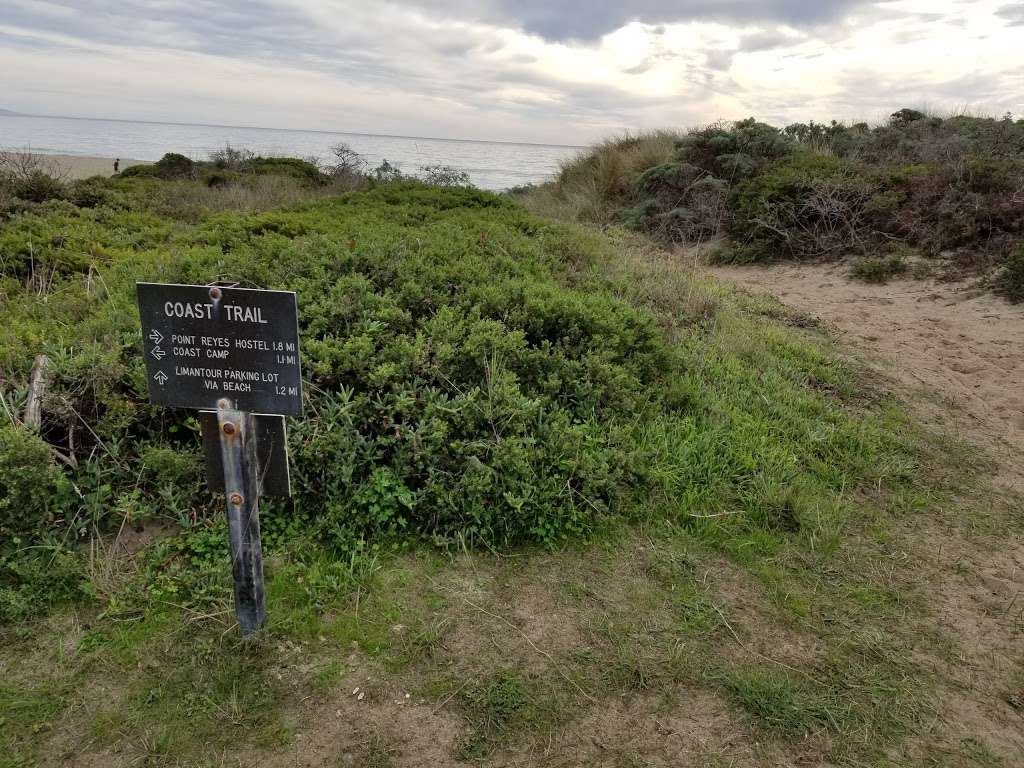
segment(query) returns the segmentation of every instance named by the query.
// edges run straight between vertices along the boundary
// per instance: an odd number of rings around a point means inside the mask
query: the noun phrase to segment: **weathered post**
[[[303,414],[296,297],[294,293],[234,287],[139,283],[137,289],[150,401],[171,407],[198,408],[201,414],[209,490],[225,493],[236,613],[244,637],[249,637],[266,624],[266,616],[258,506],[260,495],[290,496],[284,416]]]
[[[258,506],[259,492],[259,471],[257,460],[255,421],[252,414],[231,409],[231,401],[221,400],[218,404],[218,419],[233,578],[235,610],[244,638],[262,628],[266,621],[266,615]]]

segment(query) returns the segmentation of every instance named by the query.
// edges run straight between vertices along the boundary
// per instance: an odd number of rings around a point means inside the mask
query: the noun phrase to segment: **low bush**
[[[331,157],[326,161],[326,169],[329,176],[336,177],[348,178],[365,176],[368,165],[366,158],[357,152],[350,146],[341,141],[330,148]]]
[[[124,207],[128,204],[125,196],[109,178],[101,176],[96,176],[74,181],[68,186],[67,199],[79,208],[93,208],[101,206],[113,207]]]
[[[386,158],[381,163],[370,172],[369,177],[372,181],[378,184],[385,184],[396,183],[408,179],[402,172],[399,166],[391,164]]]
[[[862,258],[856,262],[851,269],[851,276],[868,283],[883,284],[896,275],[904,274],[907,270],[907,264],[901,255],[897,254],[889,254],[891,255],[878,257],[874,256]]]
[[[27,201],[37,203],[42,203],[52,200],[57,200],[65,198],[66,188],[61,181],[43,172],[36,171],[25,177],[14,180],[10,187],[11,192],[14,197]]]
[[[59,545],[36,545],[9,552],[0,551],[0,625],[25,619],[37,615],[49,605],[84,599],[88,597],[81,556],[72,550]]]
[[[1007,259],[997,280],[997,284],[1002,293],[1012,302],[1019,302],[1024,301],[1024,244],[1013,250]]]
[[[729,230],[734,242],[728,254],[734,261],[745,262],[785,258],[806,259],[836,256],[863,248],[872,241],[871,207],[883,190],[877,179],[847,161],[827,156],[799,153],[786,158],[762,173],[738,185],[732,193]]]
[[[314,186],[326,183],[327,179],[317,166],[307,160],[293,158],[273,157],[269,158],[255,157],[249,163],[249,169],[254,173],[262,175],[271,175],[288,176],[302,183]]]
[[[216,168],[220,170],[233,170],[238,171],[247,170],[250,163],[256,157],[255,153],[246,148],[240,148],[232,147],[229,142],[224,148],[215,150],[209,154],[209,162]]]
[[[178,153],[166,153],[153,166],[160,178],[169,179],[191,178],[195,176],[196,170],[196,164],[189,158]]]
[[[796,150],[793,141],[780,130],[764,123],[749,118],[730,125],[715,124],[706,128],[691,131],[677,143],[677,162],[688,164],[702,172],[729,183],[734,183],[754,175],[773,161],[791,154]]]
[[[153,163],[140,163],[128,167],[121,170],[118,176],[125,179],[134,178],[162,178],[160,171]]]
[[[0,425],[0,486],[0,539],[29,532],[39,532],[50,526],[69,498],[70,485],[56,465],[51,451],[42,439],[23,428],[11,425]]]

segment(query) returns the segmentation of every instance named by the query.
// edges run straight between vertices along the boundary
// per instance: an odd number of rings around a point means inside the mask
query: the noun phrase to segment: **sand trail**
[[[711,274],[749,289],[768,292],[792,307],[820,319],[873,368],[894,380],[927,424],[986,449],[1002,465],[998,481],[1024,491],[1024,381],[1024,305],[1015,306],[988,291],[968,284],[911,279],[894,280],[882,286],[850,280],[846,264],[800,264],[743,267],[717,266],[710,268]]]

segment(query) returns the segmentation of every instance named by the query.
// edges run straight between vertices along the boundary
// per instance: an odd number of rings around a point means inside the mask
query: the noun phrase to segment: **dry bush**
[[[236,148],[227,143],[223,149],[214,150],[209,153],[209,161],[216,167],[220,169],[233,170],[248,170],[251,163],[257,155],[251,150],[247,148]]]
[[[28,150],[8,150],[0,152],[0,215],[9,214],[16,210],[16,199],[28,204],[44,202],[53,199],[60,199],[65,195],[70,171],[54,157],[36,154]]]
[[[63,183],[69,179],[70,170],[55,158],[49,156],[37,154],[28,149],[0,151],[0,183],[7,182],[23,182],[38,174],[42,174]]]
[[[246,211],[259,212],[293,204],[324,195],[324,189],[306,187],[294,178],[278,175],[254,175],[241,180],[210,186],[186,182],[166,182],[157,190],[161,193],[154,204],[156,213],[183,221],[197,221],[207,214],[225,211]]]
[[[324,166],[327,173],[332,176],[365,176],[368,169],[368,163],[365,157],[358,153],[346,143],[340,142],[330,147],[331,157]]]
[[[607,140],[563,163],[554,180],[522,193],[521,198],[526,207],[536,212],[557,217],[606,225],[616,220],[622,208],[635,202],[634,180],[643,170],[667,161],[673,154],[676,140],[682,135],[668,131],[655,131],[634,136],[627,135]]]

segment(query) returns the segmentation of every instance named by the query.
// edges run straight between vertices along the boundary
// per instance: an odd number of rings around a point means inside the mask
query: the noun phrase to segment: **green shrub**
[[[889,120],[890,125],[898,127],[909,125],[913,123],[927,119],[927,115],[918,110],[907,108],[903,108],[891,114]]]
[[[326,183],[327,179],[319,169],[309,161],[296,158],[278,157],[257,157],[250,160],[247,165],[247,169],[256,174],[288,176],[309,185],[320,185]]]
[[[43,440],[25,429],[10,425],[1,425],[0,430],[0,534],[0,539],[13,534],[43,530],[51,524],[68,496],[69,485],[55,463],[50,450]]]
[[[883,284],[896,275],[903,274],[907,269],[907,265],[902,256],[898,254],[892,254],[882,257],[866,257],[858,260],[851,269],[850,275],[857,279],[870,283]]]
[[[23,620],[43,613],[53,605],[82,599],[86,596],[84,588],[85,580],[80,556],[63,546],[36,546],[7,553],[0,552],[0,625]]]
[[[44,437],[63,453],[72,446],[79,468],[65,472],[76,488],[64,501],[46,478],[57,470],[35,441],[34,474],[13,474],[62,518],[33,537],[68,533],[72,537],[119,527],[126,517],[160,510],[179,519],[188,532],[154,557],[145,577],[152,588],[210,599],[224,586],[210,575],[223,550],[222,509],[201,486],[199,446],[194,414],[149,406],[135,300],[135,280],[202,284],[222,274],[245,284],[297,291],[308,417],[289,423],[294,499],[262,505],[269,550],[301,534],[346,550],[368,538],[560,545],[622,519],[660,514],[691,523],[690,513],[763,506],[753,479],[767,474],[780,487],[796,466],[806,467],[822,496],[905,466],[888,441],[874,434],[865,448],[864,425],[821,393],[844,391],[851,377],[813,347],[731,314],[731,337],[719,357],[705,354],[719,325],[703,323],[702,296],[667,284],[651,294],[618,276],[617,253],[602,236],[533,216],[507,198],[464,187],[438,188],[407,182],[381,184],[365,192],[323,198],[308,189],[304,204],[264,213],[216,212],[198,205],[194,223],[158,217],[154,199],[167,194],[203,198],[212,192],[201,180],[119,179],[112,185],[130,201],[130,208],[60,206],[14,217],[0,232],[0,252],[33,253],[48,264],[80,264],[56,272],[45,305],[18,280],[5,281],[7,322],[0,324],[0,378],[22,389],[34,353],[46,351],[53,361]],[[656,212],[655,225],[683,226],[691,217],[691,203]],[[791,533],[772,521],[743,517],[773,536]],[[810,376],[823,384],[820,391],[805,387]],[[727,351],[743,335],[742,352]]]
[[[117,207],[124,207],[125,201],[123,194],[118,191],[116,186],[109,178],[101,176],[95,176],[85,179],[77,180],[71,183],[68,190],[67,199],[75,205],[81,208],[95,208],[100,206]]]
[[[196,169],[196,164],[189,158],[178,153],[166,153],[163,157],[155,163],[153,167],[160,178],[166,179],[189,178],[194,177]]]
[[[1024,244],[1013,250],[1007,258],[997,282],[1000,290],[1009,300],[1016,303],[1024,300]]]
[[[676,142],[676,151],[672,159],[644,170],[634,179],[634,187],[642,199],[634,206],[623,211],[620,217],[628,228],[649,233],[666,242],[691,242],[714,237],[719,234],[723,223],[728,190],[733,183],[753,176],[771,162],[792,152],[795,146],[791,139],[771,126],[749,119],[727,126],[719,124],[691,132]]]
[[[948,118],[930,117],[914,109],[900,109],[881,125],[808,122],[792,124],[783,131],[751,119],[692,130],[678,140],[672,155],[650,153],[646,165],[628,167],[635,172],[629,185],[621,184],[627,141],[603,143],[566,166],[556,179],[524,196],[540,212],[606,224],[615,220],[664,242],[702,243],[723,234],[731,236],[734,246],[719,252],[729,260],[750,262],[770,259],[839,257],[851,252],[870,253],[897,239],[928,255],[972,250],[1001,255],[1022,239],[1024,220],[1019,187],[1024,176],[1024,120],[956,116]]]
[[[792,153],[795,148],[794,142],[781,131],[767,124],[749,118],[737,122],[728,127],[718,124],[702,129],[692,131],[678,142],[677,160],[691,165],[712,176],[730,183],[749,177],[765,165]]]
[[[118,175],[122,179],[138,178],[162,178],[161,169],[152,163],[140,163],[123,169]]]
[[[200,465],[196,460],[196,454],[191,451],[185,451],[178,447],[149,445],[140,452],[140,458],[146,470],[149,479],[154,485],[161,486],[166,485],[180,487],[194,485],[199,481]]]
[[[198,164],[180,153],[167,153],[153,164],[142,164],[132,165],[120,172],[119,177],[124,178],[156,178],[167,180],[196,178]]]
[[[640,232],[647,231],[653,228],[651,223],[658,210],[658,201],[654,199],[647,199],[635,206],[622,211],[621,215],[624,226],[631,230]]]
[[[677,190],[683,190],[703,174],[701,169],[689,163],[678,161],[673,161],[654,166],[642,172],[636,179],[634,183],[637,188],[645,192],[654,193],[666,188],[671,188]]]

